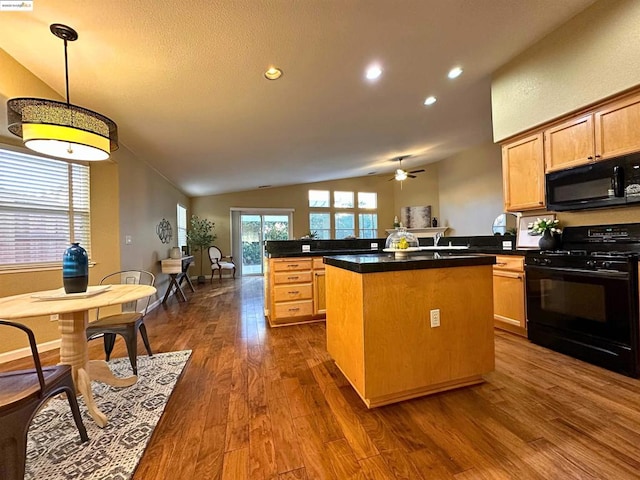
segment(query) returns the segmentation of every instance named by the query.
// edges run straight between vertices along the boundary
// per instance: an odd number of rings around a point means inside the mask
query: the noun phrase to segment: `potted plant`
[[[193,214],[190,220],[190,228],[187,232],[187,240],[190,247],[194,250],[200,252],[201,258],[201,269],[200,274],[198,277],[198,283],[204,283],[205,280],[203,262],[205,249],[211,246],[217,237],[213,231],[215,223],[207,219],[201,218]]]
[[[528,225],[529,235],[541,235],[539,242],[539,246],[541,250],[556,250],[559,245],[560,239],[559,235],[563,232],[559,227],[559,220],[544,218],[543,219],[537,218],[536,220]]]

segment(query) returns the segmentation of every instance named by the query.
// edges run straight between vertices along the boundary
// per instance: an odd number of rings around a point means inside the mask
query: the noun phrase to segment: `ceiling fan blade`
[[[413,174],[418,173],[425,172],[425,169],[419,169],[421,170],[416,170],[408,172],[408,173]]]
[[[408,174],[407,177],[410,178],[417,178],[416,175],[414,175]]]

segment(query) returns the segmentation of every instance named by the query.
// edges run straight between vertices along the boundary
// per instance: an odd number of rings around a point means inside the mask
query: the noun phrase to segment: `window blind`
[[[0,149],[0,269],[23,267],[30,267],[40,264],[61,265],[63,251],[73,242],[78,242],[90,253],[90,170],[88,166],[76,164]]]

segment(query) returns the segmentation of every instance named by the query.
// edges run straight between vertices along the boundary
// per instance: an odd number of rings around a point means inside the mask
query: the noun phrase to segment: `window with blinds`
[[[79,242],[87,251],[90,257],[90,170],[88,166],[69,163],[3,149],[0,149],[0,269],[27,267],[61,265],[63,251],[73,242]]]

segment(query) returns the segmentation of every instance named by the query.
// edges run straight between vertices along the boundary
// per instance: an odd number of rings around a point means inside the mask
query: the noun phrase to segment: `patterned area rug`
[[[29,430],[25,479],[32,480],[80,479],[85,480],[123,480],[130,479],[142,455],[177,381],[191,354],[190,350],[138,357],[138,382],[132,386],[125,388],[115,388],[99,382],[92,382],[93,393],[98,406],[110,419],[105,429],[99,428],[88,414],[81,396],[78,400],[83,419],[90,441],[82,445],[66,399],[56,398],[51,401],[36,415]],[[119,358],[108,362],[115,375],[125,377],[132,374],[128,358]]]

